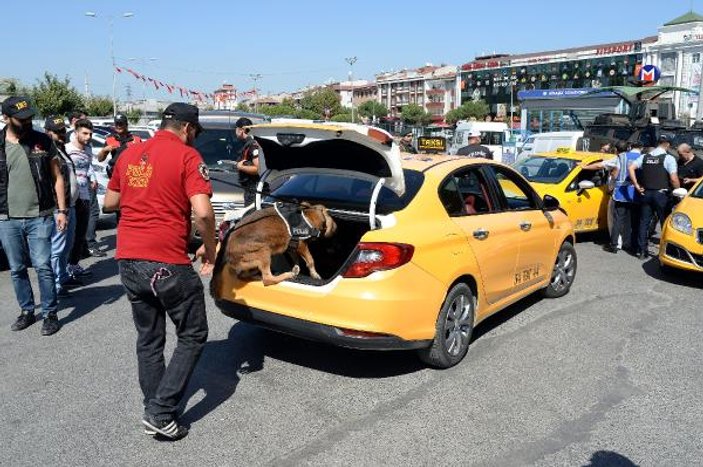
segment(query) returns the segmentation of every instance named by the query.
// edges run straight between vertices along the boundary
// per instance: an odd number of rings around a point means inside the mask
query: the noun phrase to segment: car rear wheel
[[[461,283],[454,286],[449,292],[441,308],[436,324],[436,332],[431,347],[419,350],[419,356],[422,361],[430,366],[442,369],[452,367],[461,361],[467,353],[473,329],[475,308],[475,300],[473,292],[468,285]]]
[[[566,295],[569,291],[575,278],[577,267],[577,258],[575,249],[570,242],[565,241],[562,245],[557,256],[549,285],[543,291],[543,295],[548,298],[557,298]]]

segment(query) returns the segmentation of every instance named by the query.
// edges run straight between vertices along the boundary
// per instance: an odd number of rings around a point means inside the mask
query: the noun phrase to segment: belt
[[[645,187],[645,191],[653,191],[663,193],[668,193],[669,191],[669,189],[646,189]]]

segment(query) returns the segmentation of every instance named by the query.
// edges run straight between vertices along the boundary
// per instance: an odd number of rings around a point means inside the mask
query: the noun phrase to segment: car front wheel
[[[454,286],[449,292],[441,308],[436,324],[435,336],[431,346],[419,351],[419,356],[422,361],[430,366],[442,369],[452,367],[461,361],[467,353],[473,329],[475,309],[475,300],[473,292],[468,285],[461,283]]]
[[[577,266],[577,258],[575,249],[571,243],[567,241],[562,244],[556,259],[549,285],[543,291],[543,295],[548,298],[557,298],[566,295],[569,291],[575,278]]]

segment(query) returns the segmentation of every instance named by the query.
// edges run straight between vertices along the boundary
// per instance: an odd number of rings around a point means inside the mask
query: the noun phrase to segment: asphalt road
[[[412,353],[367,353],[342,350],[264,331],[222,316],[210,301],[210,339],[191,382],[183,420],[192,427],[189,437],[177,443],[158,442],[141,433],[141,396],[136,377],[135,332],[113,259],[86,260],[94,274],[89,284],[61,303],[62,330],[52,337],[41,337],[39,323],[19,333],[9,331],[17,311],[8,271],[0,273],[0,465],[381,465],[430,464],[507,465],[700,465],[703,454],[703,369],[703,276],[694,275],[661,276],[655,259],[644,263],[626,254],[610,255],[588,240],[577,245],[579,264],[576,282],[569,295],[557,300],[526,299],[478,326],[466,361],[447,371],[430,370],[420,365]],[[113,254],[114,230],[101,233]]]

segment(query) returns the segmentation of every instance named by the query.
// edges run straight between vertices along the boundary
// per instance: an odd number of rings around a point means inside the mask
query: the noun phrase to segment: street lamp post
[[[113,82],[112,91],[113,113],[113,117],[117,114],[116,94],[116,65],[114,53],[114,36],[113,31],[114,15],[107,15],[109,27],[109,33],[110,53],[112,66]],[[124,12],[119,16],[123,18],[130,18],[134,16],[134,13],[130,12]],[[85,16],[93,18],[98,18],[98,14],[95,12],[88,11],[90,12],[85,12]]]
[[[358,58],[355,56],[345,58],[345,60],[350,66],[350,72],[349,72],[351,87],[351,116],[352,124],[355,120],[354,115],[354,91],[353,70],[353,66],[357,59]]]
[[[261,79],[263,74],[257,73],[254,74],[250,74],[250,78],[253,80],[254,84],[254,112],[258,114],[258,98],[257,81]]]

